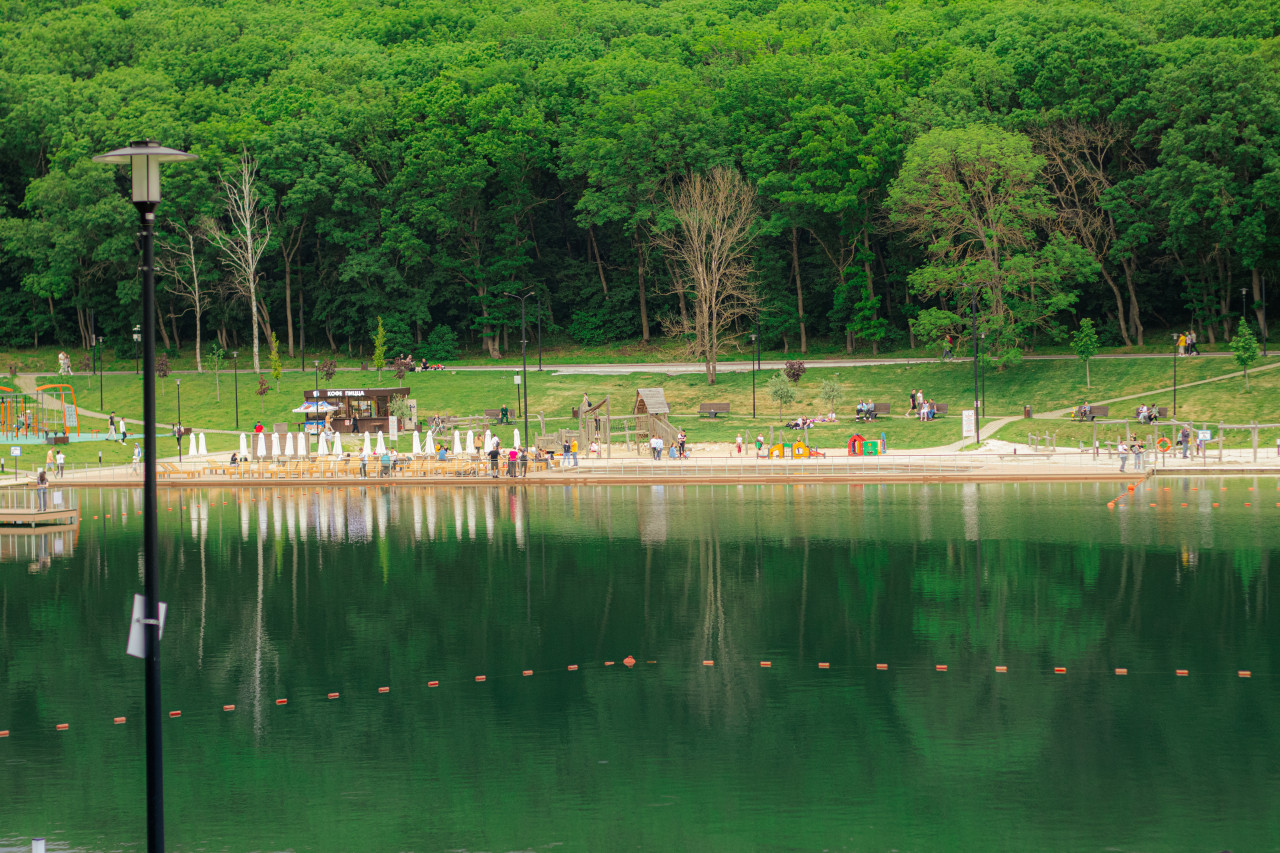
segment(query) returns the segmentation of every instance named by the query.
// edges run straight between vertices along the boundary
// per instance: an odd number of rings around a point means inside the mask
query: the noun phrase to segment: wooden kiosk
[[[342,433],[387,431],[389,427],[390,403],[394,397],[407,397],[411,391],[407,386],[390,388],[332,389],[306,390],[303,397],[306,402],[322,401],[335,407],[328,420],[334,430]]]

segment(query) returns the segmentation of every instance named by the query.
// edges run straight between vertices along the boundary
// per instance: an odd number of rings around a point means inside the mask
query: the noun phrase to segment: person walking
[[[661,462],[664,446],[664,439],[660,436],[655,436],[656,446],[655,459]]]
[[[1186,333],[1187,355],[1197,355],[1201,354],[1198,349],[1196,332],[1192,329]]]
[[[763,449],[764,443],[764,439],[763,434],[758,434],[755,444],[758,455]]]
[[[55,450],[51,447],[47,450],[45,464],[45,470],[52,469],[55,463]]]
[[[682,459],[685,458],[685,449],[687,440],[687,436],[683,429],[678,434],[677,438],[678,446],[678,457]]]
[[[43,512],[47,511],[48,505],[48,478],[45,469],[39,469],[35,483],[37,499],[37,507],[39,512]]]
[[[127,437],[127,426],[125,418],[121,417],[119,423],[119,440],[122,446],[126,445]]]
[[[499,468],[500,442],[495,440],[491,446],[488,455],[490,462],[491,477],[495,479],[499,477]]]
[[[517,477],[517,470],[519,455],[518,448],[514,447],[508,452],[507,478],[513,478]]]
[[[1184,425],[1179,436],[1182,447],[1182,458],[1187,460],[1191,443],[1191,432],[1188,425]]]
[[[910,417],[916,414],[917,406],[916,390],[912,389],[909,393],[909,411],[906,417]]]
[[[578,442],[575,437],[571,442],[569,451],[573,461],[573,467],[579,467],[579,456],[578,458],[579,448]]]
[[[108,425],[108,432],[107,439],[113,441],[117,438],[115,413],[112,411],[109,416]]]
[[[1117,452],[1120,458],[1120,470],[1122,473],[1126,471],[1126,467],[1129,457],[1129,446],[1124,440],[1120,440],[1117,444]]]
[[[131,464],[131,471],[135,472],[138,471],[141,465],[143,455],[142,450],[138,443],[136,441],[135,444]]]
[[[952,347],[952,336],[948,334],[944,337],[943,346],[943,360],[949,360],[953,358]]]
[[[362,449],[359,456],[360,463],[359,470],[359,478],[367,478],[367,467],[369,454],[367,450]]]
[[[739,433],[736,438],[735,445],[736,452],[740,455],[743,454],[744,449],[743,436]]]
[[[1141,439],[1137,439],[1132,446],[1134,457],[1135,471],[1140,471],[1144,470],[1144,463],[1143,458],[1145,450],[1145,444]]]
[[[56,459],[56,477],[60,479],[63,477],[66,457],[64,453],[61,449],[57,452]]]
[[[1177,338],[1177,356],[1181,357],[1186,355],[1187,345],[1187,337],[1185,333],[1180,333]]]
[[[519,476],[522,478],[527,477],[528,463],[527,445],[520,448],[519,461]]]

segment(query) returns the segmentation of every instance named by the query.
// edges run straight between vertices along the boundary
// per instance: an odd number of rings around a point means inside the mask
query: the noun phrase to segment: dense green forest
[[[135,215],[125,196],[125,171],[92,163],[90,156],[147,136],[201,155],[198,162],[167,167],[161,216],[160,344],[266,350],[273,333],[290,355],[301,344],[367,354],[380,315],[389,353],[444,358],[457,343],[498,354],[518,346],[521,291],[546,329],[583,343],[656,339],[698,311],[698,292],[671,247],[672,195],[693,176],[727,166],[755,195],[748,261],[753,310],[735,315],[730,332],[747,332],[756,314],[765,344],[805,352],[813,341],[863,352],[966,333],[974,301],[995,349],[1010,354],[1095,318],[1103,345],[1168,345],[1170,329],[1194,327],[1207,344],[1230,337],[1242,314],[1265,331],[1265,282],[1277,270],[1280,185],[1280,1],[1262,0],[779,2],[775,0],[554,0],[217,2],[13,0],[0,15],[0,343],[84,347],[98,333],[130,355],[139,302]],[[251,274],[235,269],[246,231],[254,237]]]

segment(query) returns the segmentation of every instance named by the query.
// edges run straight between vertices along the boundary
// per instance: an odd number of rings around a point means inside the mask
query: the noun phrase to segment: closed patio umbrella
[[[328,447],[325,435],[322,432],[320,435],[317,454],[323,456],[328,454]]]

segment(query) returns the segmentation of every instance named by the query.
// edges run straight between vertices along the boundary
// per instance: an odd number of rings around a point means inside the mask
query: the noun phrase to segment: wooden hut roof
[[[638,389],[634,413],[663,414],[670,414],[670,409],[665,397],[664,389],[658,388],[648,388],[646,389]]]

